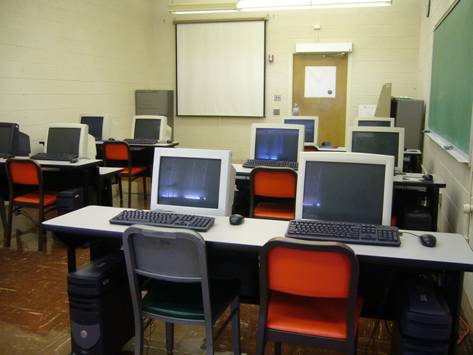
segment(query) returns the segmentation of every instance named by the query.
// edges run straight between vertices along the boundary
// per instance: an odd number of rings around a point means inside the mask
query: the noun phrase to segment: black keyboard
[[[290,168],[296,170],[297,170],[298,166],[298,163],[293,161],[272,160],[258,159],[248,159],[243,165],[244,168],[266,167],[273,167]]]
[[[65,161],[73,163],[78,161],[78,156],[74,154],[66,153],[38,153],[32,156],[31,155],[31,159],[38,160],[60,161]]]
[[[286,233],[287,237],[320,241],[329,241],[358,244],[363,244],[383,246],[400,246],[400,234],[398,228],[389,226],[343,222],[334,222],[314,220],[291,220]]]
[[[158,141],[157,139],[141,138],[128,138],[124,140],[129,144],[150,144],[150,145],[158,143]]]
[[[112,224],[128,225],[141,224],[155,226],[181,228],[186,228],[198,231],[206,231],[214,224],[215,218],[210,217],[184,214],[180,214],[169,212],[162,212],[139,210],[125,210],[108,221]]]
[[[0,158],[7,159],[14,157],[14,155],[7,153],[0,153]]]

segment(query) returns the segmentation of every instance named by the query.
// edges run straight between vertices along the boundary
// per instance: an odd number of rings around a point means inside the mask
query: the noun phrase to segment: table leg
[[[0,192],[0,216],[2,223],[4,233],[6,233],[7,225],[6,215],[5,210],[5,204],[3,196],[2,197]]]
[[[429,202],[429,207],[431,211],[432,215],[432,231],[437,231],[438,229],[438,216],[439,194],[439,188],[435,187],[430,188],[429,186],[427,193],[427,195]]]

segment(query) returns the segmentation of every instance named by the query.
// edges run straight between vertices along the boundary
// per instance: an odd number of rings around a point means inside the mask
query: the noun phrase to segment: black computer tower
[[[68,275],[68,289],[70,309],[72,354],[76,355],[119,354],[122,347],[134,334],[134,320],[128,281],[123,253],[120,251],[95,260],[86,266]]]
[[[83,190],[81,187],[72,189],[61,191],[57,194],[57,199],[56,204],[58,212],[58,215],[62,215],[73,211],[82,208],[84,205]]]

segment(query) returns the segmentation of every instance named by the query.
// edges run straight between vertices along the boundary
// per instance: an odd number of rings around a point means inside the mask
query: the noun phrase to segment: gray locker
[[[424,101],[410,98],[393,98],[391,108],[391,117],[395,117],[395,127],[405,127],[405,149],[418,149],[422,151],[423,145],[423,135],[425,112],[424,105]]]

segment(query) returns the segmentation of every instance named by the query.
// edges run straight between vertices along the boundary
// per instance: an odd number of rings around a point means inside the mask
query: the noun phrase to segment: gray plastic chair
[[[136,225],[127,229],[123,236],[123,244],[134,312],[135,326],[135,354],[143,354],[144,317],[166,321],[166,346],[168,354],[173,352],[173,343],[174,323],[196,324],[205,326],[207,354],[214,354],[214,342],[228,323],[232,320],[232,349],[234,354],[240,354],[239,303],[239,283],[232,280],[208,280],[206,249],[204,240],[199,234],[192,230],[155,227]],[[220,328],[214,333],[214,322],[219,318],[228,306],[232,307],[230,314],[225,320]],[[141,294],[140,277],[150,279],[148,292],[142,299]]]

